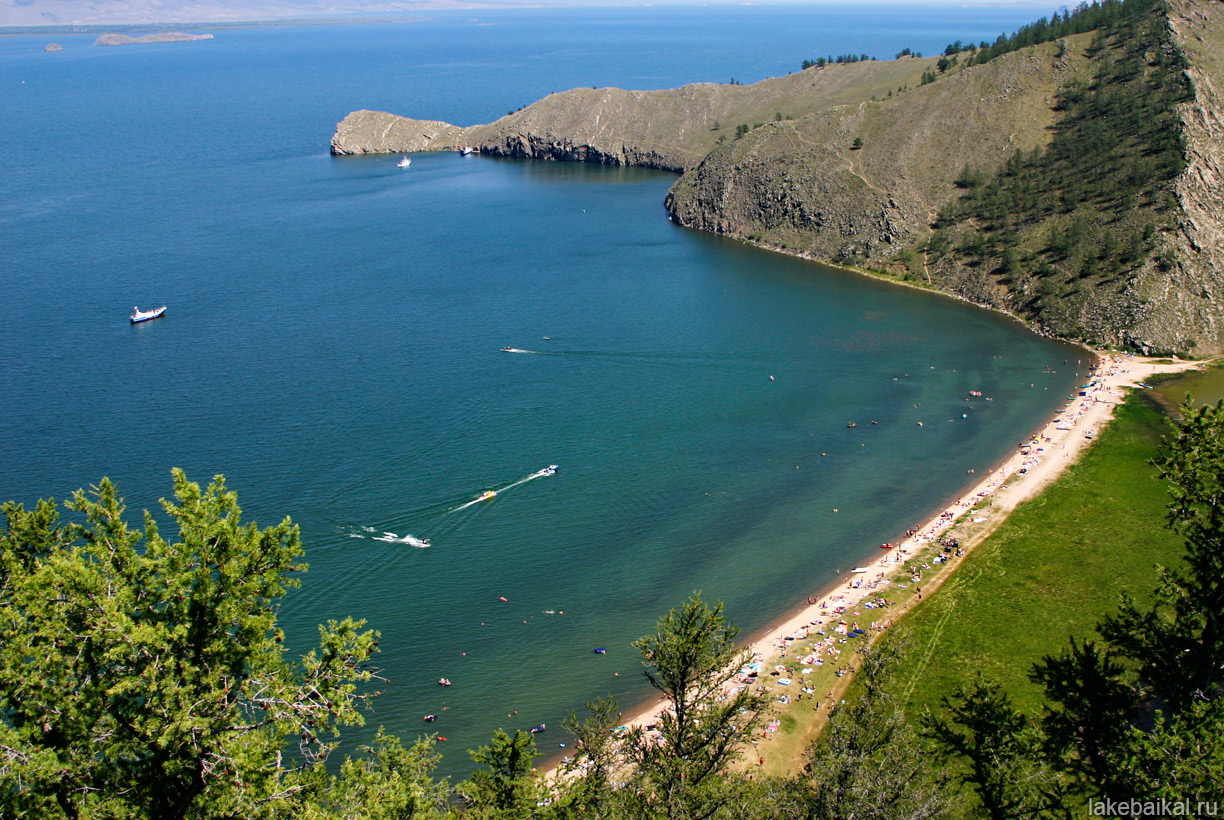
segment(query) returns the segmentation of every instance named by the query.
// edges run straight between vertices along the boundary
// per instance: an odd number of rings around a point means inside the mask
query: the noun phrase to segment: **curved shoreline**
[[[744,643],[743,650],[761,661],[764,669],[774,665],[790,637],[838,616],[828,603],[833,600],[848,613],[865,599],[879,595],[897,580],[907,562],[957,524],[963,524],[967,514],[988,500],[989,512],[980,522],[983,526],[965,536],[961,546],[964,554],[950,558],[947,567],[926,583],[928,592],[938,589],[956,570],[970,551],[994,532],[1016,508],[1040,494],[1083,454],[1089,443],[1112,422],[1115,407],[1124,401],[1126,393],[1154,375],[1187,371],[1204,365],[1199,361],[1111,355],[1089,349],[1099,373],[1092,377],[1100,382],[1088,396],[1073,396],[1074,419],[1068,423],[1066,409],[1039,425],[1027,440],[1040,442],[1039,447],[1021,448],[988,471],[983,479],[971,481],[928,516],[915,535],[902,539],[881,559],[870,558],[870,551],[857,566],[884,573],[885,579],[846,590],[846,574],[824,585],[804,603],[800,603]],[[622,713],[622,725],[641,728],[655,721],[664,707],[664,698],[656,694]],[[867,640],[873,641],[921,600],[921,594],[887,610],[881,630],[869,632]],[[563,755],[548,755],[539,770],[546,778],[559,775]],[[832,693],[844,690],[853,678],[853,670],[838,681]],[[824,722],[816,717],[813,727]],[[764,688],[762,681],[752,685]]]

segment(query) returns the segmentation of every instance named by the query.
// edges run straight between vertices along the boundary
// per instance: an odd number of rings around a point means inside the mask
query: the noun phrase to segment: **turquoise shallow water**
[[[377,107],[468,123],[539,97],[541,81],[650,87],[714,78],[741,52],[734,76],[748,82],[817,54],[869,49],[853,43],[854,19],[804,14],[676,18],[691,24],[660,28],[647,10],[469,23],[445,16],[422,38],[409,25],[231,31],[212,42],[107,50],[70,38],[62,55],[42,55],[42,39],[0,40],[0,138],[10,160],[0,212],[4,267],[0,280],[1,497],[30,502],[112,476],[137,510],[167,492],[172,465],[200,481],[224,472],[251,517],[270,524],[287,513],[301,524],[311,569],[281,610],[293,646],[307,647],[320,620],[357,614],[383,632],[384,693],[370,722],[412,737],[427,712],[444,716],[430,728],[448,737],[446,771],[458,771],[493,729],[549,724],[540,746],[557,749],[561,716],[586,698],[611,692],[630,702],[645,693],[629,643],[695,588],[724,601],[739,624],[755,631],[955,494],[971,468],[985,470],[1050,413],[1075,383],[1075,352],[973,307],[684,230],[667,222],[661,201],[674,176],[644,171],[421,154],[405,172],[389,157],[333,159],[325,151],[333,124],[352,108]],[[169,304],[167,318],[134,328],[125,319],[132,305]],[[963,28],[922,17],[935,43],[967,36]],[[921,42],[901,31],[881,55]],[[674,68],[677,49],[692,51],[688,69]],[[768,51],[772,41],[793,43],[793,56]],[[983,31],[1018,26],[989,17]],[[995,400],[967,403],[971,388]],[[522,481],[552,463],[558,473]],[[487,489],[498,496],[464,508]]]

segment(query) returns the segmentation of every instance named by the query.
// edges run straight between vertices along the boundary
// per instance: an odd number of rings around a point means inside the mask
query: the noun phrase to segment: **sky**
[[[326,15],[357,14],[386,15],[459,8],[497,8],[567,6],[724,5],[832,6],[839,5],[913,6],[1022,7],[1048,12],[1056,3],[1040,0],[873,0],[869,3],[840,0],[663,0],[654,3],[642,0],[0,0],[0,27],[61,25],[207,22],[231,22]]]

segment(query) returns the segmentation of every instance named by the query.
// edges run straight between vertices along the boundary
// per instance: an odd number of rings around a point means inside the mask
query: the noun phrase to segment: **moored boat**
[[[152,310],[142,311],[137,307],[133,308],[133,313],[130,317],[130,322],[134,324],[149,321],[160,317],[165,314],[167,307],[163,306]]]
[[[411,164],[411,157],[404,156],[397,165],[401,168],[408,168]]]

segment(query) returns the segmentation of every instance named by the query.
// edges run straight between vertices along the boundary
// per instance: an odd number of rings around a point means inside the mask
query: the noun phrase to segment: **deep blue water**
[[[486,121],[555,90],[584,85],[656,88],[698,81],[757,81],[820,55],[867,52],[886,59],[906,45],[932,54],[952,39],[990,39],[1031,19],[1015,9],[870,10],[709,8],[438,13],[416,23],[229,30],[206,42],[100,49],[87,37],[0,38],[0,141],[6,160],[0,209],[0,498],[27,502],[114,477],[135,511],[168,493],[171,466],[202,482],[223,472],[251,518],[270,524],[288,514],[301,524],[311,570],[281,610],[293,647],[307,649],[319,621],[355,614],[383,632],[384,693],[370,722],[413,737],[427,712],[443,716],[431,729],[449,737],[446,771],[458,771],[491,730],[549,723],[541,748],[557,749],[560,717],[589,697],[613,692],[629,703],[645,692],[629,643],[696,588],[725,601],[733,618],[754,632],[954,494],[970,468],[986,470],[1049,413],[1074,385],[1074,351],[972,307],[677,228],[661,206],[673,175],[633,170],[421,154],[405,172],[390,157],[330,158],[326,149],[335,123],[353,108],[374,108],[465,124]],[[126,322],[131,306],[170,305],[166,319],[133,328]],[[509,486],[554,462],[558,473]],[[967,390],[983,390],[995,401],[966,404]],[[66,46],[60,55],[40,51],[51,38]],[[491,488],[495,499],[458,509]]]

